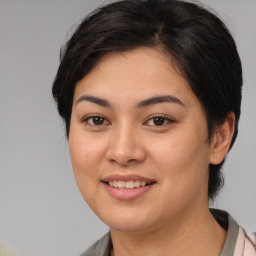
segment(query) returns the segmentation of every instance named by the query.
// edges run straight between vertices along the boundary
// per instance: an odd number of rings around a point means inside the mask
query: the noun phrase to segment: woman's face
[[[77,83],[75,90],[70,127],[69,144],[74,172],[81,193],[94,212],[111,228],[126,231],[137,231],[158,228],[187,214],[200,211],[207,206],[208,167],[211,156],[211,146],[207,140],[208,136],[205,115],[199,102],[186,81],[179,73],[170,60],[170,56],[158,49],[140,48],[131,51],[106,55],[92,71]]]

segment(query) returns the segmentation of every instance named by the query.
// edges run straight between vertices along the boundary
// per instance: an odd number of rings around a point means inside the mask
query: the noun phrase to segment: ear
[[[210,163],[216,165],[221,163],[225,157],[228,152],[232,138],[234,133],[235,121],[235,116],[233,112],[230,112],[225,120],[225,122],[216,128],[213,135],[211,144],[211,148]]]

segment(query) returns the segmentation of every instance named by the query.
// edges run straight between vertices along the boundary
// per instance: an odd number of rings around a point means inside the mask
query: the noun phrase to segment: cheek
[[[97,142],[97,139],[93,138],[93,136],[84,136],[84,133],[78,129],[71,129],[69,139],[69,147],[73,169],[77,184],[83,196],[87,202],[91,201],[91,197],[96,196],[97,186],[100,184],[99,171],[98,172],[100,159],[103,153],[102,152],[103,148],[101,143]]]
[[[188,188],[195,189],[200,188],[203,184],[207,183],[208,168],[209,162],[209,145],[201,138],[197,135],[187,133],[186,137],[183,132],[182,140],[179,136],[175,136],[175,138],[167,139],[158,145],[156,142],[152,148],[152,156],[154,156],[154,160],[157,165],[159,169],[159,173],[160,177],[164,184],[166,184],[166,189],[174,191],[177,191],[177,193],[190,193]]]
[[[157,157],[157,163],[160,180],[162,187],[162,198],[159,209],[166,209],[165,213],[166,217],[177,214],[188,206],[193,204],[193,202],[204,202],[207,200],[208,178],[208,165],[207,156],[204,150],[194,144],[192,147],[182,144],[170,143],[160,155],[156,149]]]
[[[193,164],[193,162],[200,162],[200,160],[206,159],[207,151],[208,147],[206,143],[202,139],[195,135],[184,132],[180,135],[175,134],[175,136],[169,136],[164,138],[160,140],[156,140],[151,143],[151,155],[155,161],[159,161],[159,164],[170,166],[184,167],[188,165]]]
[[[99,184],[99,179],[96,168],[97,168],[97,156],[94,149],[90,147],[84,145],[83,140],[75,140],[74,138],[70,138],[69,146],[71,157],[74,174],[78,187],[84,199],[91,208],[95,208],[94,205],[95,197],[97,197],[97,187]]]
[[[93,171],[98,165],[100,159],[104,152],[104,148],[102,140],[96,134],[86,135],[86,134],[82,129],[74,128],[70,130],[69,142],[69,146],[71,157],[72,162],[74,169],[75,172],[89,173]]]

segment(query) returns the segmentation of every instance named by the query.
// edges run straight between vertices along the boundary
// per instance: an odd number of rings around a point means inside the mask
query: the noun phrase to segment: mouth
[[[115,175],[111,175],[106,177],[101,180],[102,184],[104,184],[106,190],[108,194],[116,199],[121,200],[132,200],[140,197],[144,194],[150,193],[147,191],[151,191],[156,183],[157,183],[156,180],[151,179],[147,178],[137,175],[123,175],[117,174]]]
[[[153,185],[157,182],[153,181],[137,179],[133,179],[126,177],[119,178],[119,179],[116,177],[111,180],[105,180],[101,182],[104,184],[106,190],[110,196],[118,200],[133,200],[140,197],[145,194],[150,193],[147,191],[151,191],[155,186]]]
[[[113,188],[124,189],[133,189],[143,187],[149,186],[157,182],[151,181],[147,182],[143,180],[126,180],[128,181],[120,180],[111,180],[109,181],[102,181],[106,184]]]

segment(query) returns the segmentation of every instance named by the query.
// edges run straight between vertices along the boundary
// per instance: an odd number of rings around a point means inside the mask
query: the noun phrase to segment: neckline
[[[239,227],[238,225],[232,217],[226,212],[221,210],[215,209],[209,209],[216,220],[227,232],[226,238],[221,252],[220,256],[233,256],[234,254],[235,248],[237,241],[239,231]]]
[[[227,230],[227,235],[221,252],[220,256],[233,256],[238,237],[239,230],[239,226],[238,225],[232,217],[226,212],[221,210],[215,209],[210,209],[211,214],[213,215],[216,220],[223,228]],[[111,254],[111,250],[113,246],[110,231],[106,234],[99,240],[94,244],[85,252],[81,256],[90,256],[94,255],[101,256],[110,256]]]

